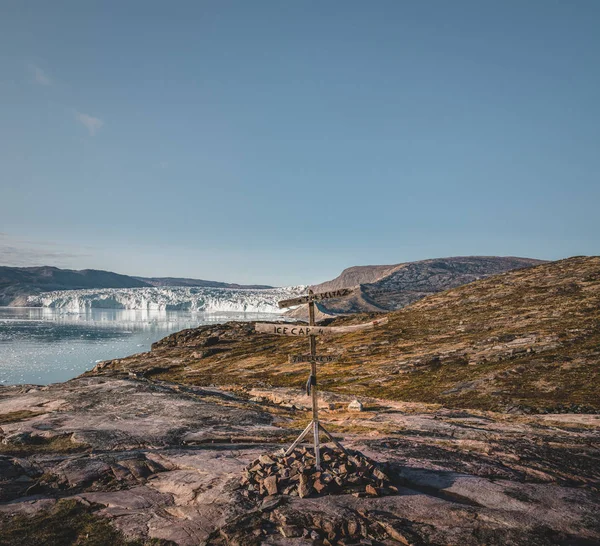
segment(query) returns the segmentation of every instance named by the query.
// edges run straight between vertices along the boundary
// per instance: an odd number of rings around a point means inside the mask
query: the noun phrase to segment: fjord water
[[[0,385],[27,383],[45,384],[68,380],[92,368],[99,361],[127,356],[136,353],[148,351],[152,343],[173,332],[206,324],[224,322],[231,320],[273,320],[274,314],[222,313],[204,313],[200,312],[96,309],[80,311],[46,308],[16,308],[0,307]]]

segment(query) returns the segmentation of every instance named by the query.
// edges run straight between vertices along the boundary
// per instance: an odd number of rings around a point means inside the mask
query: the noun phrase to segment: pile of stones
[[[321,450],[321,470],[316,469],[313,449],[299,448],[287,456],[280,454],[262,455],[246,468],[241,482],[244,496],[255,499],[279,494],[302,497],[334,494],[352,494],[357,497],[390,495],[398,492],[397,487],[393,485],[385,468],[358,452],[354,451],[344,451],[323,446]]]

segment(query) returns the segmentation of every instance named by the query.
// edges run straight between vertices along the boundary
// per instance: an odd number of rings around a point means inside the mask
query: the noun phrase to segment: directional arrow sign
[[[332,355],[316,355],[304,354],[302,355],[289,355],[289,362],[292,363],[315,362],[324,363],[328,363],[332,362],[339,357]]]
[[[265,323],[255,323],[255,332],[261,333],[300,337],[304,337],[314,335],[323,335],[344,334],[364,330],[371,329],[389,322],[386,316],[384,318],[370,322],[361,324],[335,327],[324,327],[289,324]]]
[[[353,290],[349,289],[339,289],[333,291],[311,294],[278,302],[278,307],[283,308],[290,307],[307,303],[314,301],[320,301],[326,299],[336,298],[345,296],[351,294]]]

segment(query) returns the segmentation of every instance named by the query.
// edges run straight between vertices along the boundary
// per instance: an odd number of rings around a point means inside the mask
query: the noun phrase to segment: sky
[[[463,255],[509,255],[548,259],[600,254],[600,1],[507,0],[337,1],[63,1],[1,0],[0,5],[0,265],[51,265],[74,268],[95,268],[146,276],[183,276],[233,282],[281,285],[317,283],[337,276],[344,267]]]

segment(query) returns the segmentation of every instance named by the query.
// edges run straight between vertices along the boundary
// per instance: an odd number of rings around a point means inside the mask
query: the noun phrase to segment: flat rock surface
[[[265,453],[274,453],[304,428],[309,415],[292,407],[298,391],[279,389],[273,402],[259,396],[250,400],[213,388],[199,388],[132,378],[84,377],[48,387],[0,387],[0,514],[33,514],[48,509],[59,499],[73,499],[94,505],[95,514],[108,520],[130,538],[158,538],[181,545],[214,544],[454,544],[596,544],[600,539],[599,503],[600,465],[598,415],[505,415],[442,409],[438,406],[364,399],[365,412],[347,412],[347,401],[336,395],[323,415],[329,430],[348,446],[385,465],[398,492],[394,495],[357,497],[350,494],[305,497],[278,495],[258,500],[246,497],[240,482],[245,467]]]

